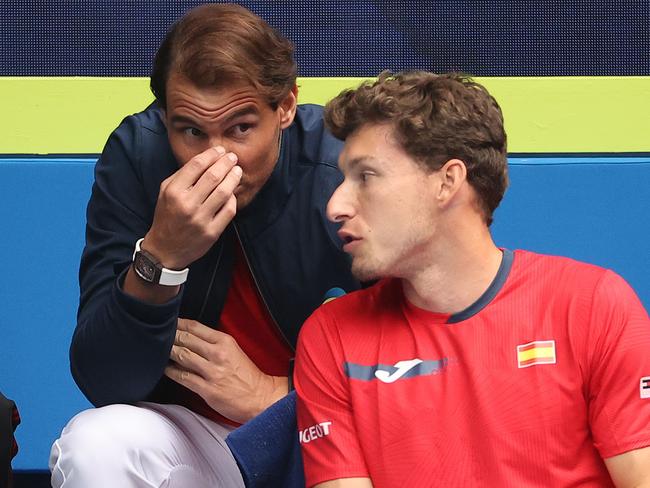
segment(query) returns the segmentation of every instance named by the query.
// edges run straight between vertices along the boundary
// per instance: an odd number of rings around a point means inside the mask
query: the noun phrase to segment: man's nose
[[[354,205],[352,204],[350,192],[344,181],[334,192],[329,201],[327,206],[326,213],[329,220],[333,222],[342,222],[351,218],[354,213]]]
[[[223,137],[219,136],[210,136],[209,139],[209,143],[211,147],[216,147],[220,146],[224,148],[228,153],[228,149],[229,150],[227,146],[224,142]]]

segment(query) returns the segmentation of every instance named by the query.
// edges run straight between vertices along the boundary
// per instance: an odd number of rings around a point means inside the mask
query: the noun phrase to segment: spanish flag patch
[[[517,346],[517,355],[518,369],[540,364],[556,364],[555,340],[548,340],[546,341],[536,341]]]

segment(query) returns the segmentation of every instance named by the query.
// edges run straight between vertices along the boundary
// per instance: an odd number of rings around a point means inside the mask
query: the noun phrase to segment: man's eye
[[[227,134],[231,137],[243,137],[247,136],[251,133],[255,126],[255,124],[251,123],[241,123],[233,125],[229,128]]]
[[[250,129],[254,126],[251,124],[247,123],[243,123],[241,124],[237,124],[235,127],[235,132],[240,134],[244,134],[250,131]]]
[[[194,127],[190,127],[183,130],[188,135],[195,137],[199,137],[204,134],[202,132],[202,131]]]

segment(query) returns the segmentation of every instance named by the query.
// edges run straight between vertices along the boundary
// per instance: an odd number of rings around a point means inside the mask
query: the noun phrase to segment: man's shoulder
[[[586,307],[585,314],[595,306],[606,306],[626,303],[630,300],[637,300],[636,295],[625,279],[613,270],[597,265],[567,257],[539,254],[526,251],[515,251],[515,260],[516,272],[510,285],[516,285],[526,293],[545,297],[557,304],[564,303],[569,305],[579,303],[581,307]]]
[[[167,137],[167,133],[162,114],[162,109],[154,102],[142,111],[125,117],[120,124],[114,131],[107,146],[109,153],[104,152],[103,157],[113,159],[111,155],[124,153],[130,164],[141,168],[146,174],[151,170],[156,174],[160,173],[160,177],[164,179],[177,166]],[[121,149],[117,154],[113,151],[116,142]]]
[[[152,133],[161,135],[165,137],[167,133],[165,124],[164,124],[162,108],[155,102],[154,102],[146,108],[133,116],[137,118],[142,129]]]
[[[300,104],[297,106],[296,113],[295,122],[301,125],[304,130],[323,130],[324,126],[324,107],[316,104]]]
[[[583,286],[590,282],[594,285],[601,280],[604,275],[612,272],[601,266],[582,261],[569,257],[538,253],[524,250],[516,250],[514,253],[514,260],[520,270],[527,275],[534,274],[539,282],[550,281],[559,285],[563,283],[567,284],[579,283]]]
[[[308,103],[303,104],[298,104],[297,108],[296,117],[303,120],[308,121],[315,121],[322,120],[324,111],[324,107],[320,105]]]
[[[153,102],[142,111],[126,116],[117,128],[116,132],[128,132],[132,133],[144,131],[166,137],[166,129],[162,114],[162,110],[156,102]]]
[[[330,322],[334,323],[337,328],[357,327],[362,323],[368,323],[382,316],[392,313],[396,310],[400,310],[403,297],[399,280],[393,279],[384,279],[367,288],[357,290],[323,304],[316,312]]]
[[[305,348],[319,350],[326,345],[339,344],[341,348],[345,348],[344,344],[355,342],[358,337],[370,338],[376,331],[378,322],[387,319],[400,309],[394,281],[386,279],[378,282],[371,287],[351,292],[323,304],[313,312],[300,330],[299,346]]]
[[[315,104],[302,104],[298,106],[295,119],[289,131],[289,143],[293,145],[295,150],[291,152],[299,155],[300,162],[304,164],[319,164],[336,167],[339,154],[343,146],[343,141],[335,138],[326,128],[323,117],[323,107]]]

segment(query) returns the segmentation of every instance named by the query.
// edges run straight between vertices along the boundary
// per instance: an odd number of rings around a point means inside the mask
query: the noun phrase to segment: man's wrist
[[[139,277],[134,269],[132,264],[128,269],[122,285],[122,292],[140,301],[152,304],[160,305],[168,302],[178,296],[181,286],[165,286],[146,282]]]
[[[288,377],[282,376],[267,376],[271,383],[270,392],[264,399],[260,409],[252,416],[257,416],[265,410],[288,394]]]
[[[136,242],[133,257],[133,268],[137,276],[142,280],[148,283],[165,286],[178,286],[184,283],[187,279],[189,272],[189,268],[177,270],[165,268],[155,256],[146,250],[140,247],[145,238],[141,238]]]

